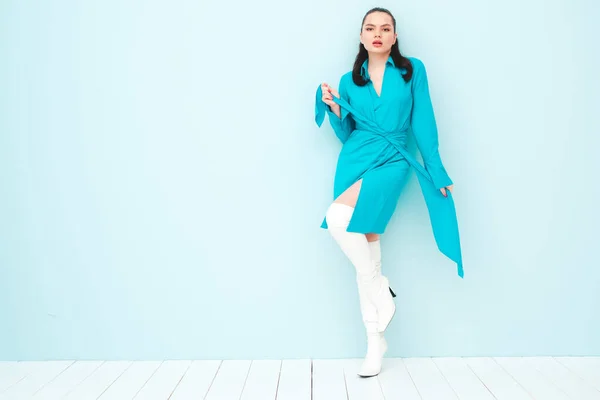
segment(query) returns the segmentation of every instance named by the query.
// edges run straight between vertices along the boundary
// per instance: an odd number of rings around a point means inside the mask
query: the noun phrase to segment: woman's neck
[[[369,69],[373,68],[376,70],[380,69],[384,67],[390,55],[390,52],[386,53],[369,53],[368,56],[369,62],[368,60]]]

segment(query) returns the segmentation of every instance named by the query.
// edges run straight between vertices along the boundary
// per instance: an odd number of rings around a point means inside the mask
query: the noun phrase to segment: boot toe
[[[381,367],[380,363],[379,365],[372,364],[365,362],[361,367],[357,375],[364,378],[376,376],[381,372]]]

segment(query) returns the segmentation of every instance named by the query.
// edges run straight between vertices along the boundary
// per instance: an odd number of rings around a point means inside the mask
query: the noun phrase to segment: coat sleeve
[[[453,183],[446,171],[443,165],[439,152],[438,134],[434,112],[430,96],[427,74],[424,64],[419,59],[411,58],[413,69],[412,83],[413,105],[411,113],[411,123],[412,129],[419,151],[423,158],[425,168],[432,178],[434,186],[438,189],[443,188]]]
[[[328,115],[330,123],[336,135],[342,143],[345,143],[348,138],[355,128],[355,122],[350,114],[345,108],[341,108],[341,117],[339,117],[331,110],[330,106],[326,105],[326,111]],[[340,80],[338,92],[341,98],[350,103],[346,80],[343,75]]]

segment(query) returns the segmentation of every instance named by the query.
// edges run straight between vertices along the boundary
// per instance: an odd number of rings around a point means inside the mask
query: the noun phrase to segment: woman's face
[[[381,53],[386,53],[390,52],[392,46],[396,41],[397,35],[394,31],[392,18],[389,14],[382,12],[373,12],[367,16],[364,22],[360,36],[360,40],[368,52]]]

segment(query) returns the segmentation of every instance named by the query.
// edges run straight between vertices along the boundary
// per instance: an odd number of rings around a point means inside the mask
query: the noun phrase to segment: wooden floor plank
[[[404,359],[405,364],[423,400],[459,400],[456,394],[445,377],[437,367],[431,358],[424,357],[422,358],[408,358]]]
[[[600,391],[600,358],[596,357],[554,357],[558,362],[565,366]]]
[[[569,400],[569,397],[559,388],[530,364],[526,362],[521,358],[517,357],[494,357],[495,361],[503,368],[535,399],[562,400]]]
[[[26,377],[30,370],[31,370],[40,362],[26,361],[24,362],[13,362],[6,364],[4,368],[0,373],[0,394],[14,385]]]
[[[222,361],[218,360],[194,360],[189,367],[184,373],[181,379],[175,387],[169,399],[171,400],[204,399],[215,378],[218,371],[222,365]]]
[[[363,399],[376,400],[385,400],[380,382],[377,376],[373,377],[363,378],[358,375],[363,359],[349,359],[344,361],[344,367],[345,377],[348,395],[348,400],[359,400]]]
[[[101,400],[131,400],[137,394],[158,368],[162,362],[156,361],[136,361],[122,374],[103,392],[99,398]]]
[[[334,359],[332,360],[320,360],[313,360],[312,384],[313,395],[312,400],[348,400],[344,373],[344,366],[343,361]]]
[[[206,400],[239,399],[242,394],[251,363],[251,360],[224,360],[215,377],[206,397]]]
[[[494,396],[469,367],[463,359],[459,357],[441,357],[432,359],[434,363],[444,376],[460,400],[495,400]]]
[[[134,397],[135,399],[152,400],[158,399],[161,400],[167,399],[173,392],[175,388],[191,364],[191,360],[167,360],[162,363]]]
[[[575,373],[557,361],[552,357],[526,357],[525,360],[552,381],[555,385],[563,390],[571,399],[584,400],[600,400],[600,390],[595,389],[592,385],[580,377]]]
[[[17,366],[18,362],[19,361],[0,361],[0,378],[4,372],[5,373],[10,370],[15,368]]]
[[[25,377],[5,391],[0,396],[0,398],[13,399],[21,399],[30,398],[38,391],[72,365],[75,361],[43,361],[34,364]]]
[[[77,361],[52,381],[50,382],[34,394],[33,398],[36,399],[51,400],[60,399],[72,390],[89,376],[102,365],[103,361]]]
[[[305,359],[299,360],[284,360],[282,363],[277,396],[277,400],[311,400],[311,395],[312,365],[311,360]]]
[[[112,383],[116,381],[123,372],[132,365],[132,361],[106,361],[96,370],[78,385],[73,388],[64,399],[73,400],[96,400]]]
[[[403,360],[399,358],[384,358],[382,365],[382,370],[378,377],[380,382],[385,399],[421,400],[421,397],[417,389],[411,376],[406,368]]]
[[[250,400],[275,399],[277,391],[282,364],[282,360],[254,360],[251,364],[247,379],[240,400]]]
[[[489,357],[467,357],[463,358],[469,367],[478,377],[494,396],[499,400],[532,400],[532,398],[526,390],[511,376],[493,359]]]

